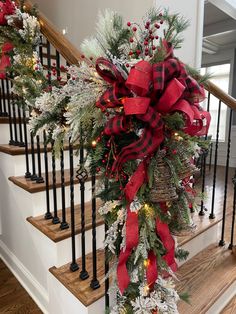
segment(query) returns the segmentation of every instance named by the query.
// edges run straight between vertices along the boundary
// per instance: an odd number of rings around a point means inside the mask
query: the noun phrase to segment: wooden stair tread
[[[227,305],[221,312],[221,314],[235,314],[236,312],[236,294]]]
[[[2,152],[11,155],[15,156],[18,155],[24,155],[25,153],[25,147],[21,147],[7,144],[0,144],[0,152]],[[40,147],[40,152],[43,152],[44,150],[43,144],[41,142]],[[68,150],[69,149],[69,145],[67,144],[65,145],[64,146],[64,150]],[[51,150],[51,148],[48,144],[47,148],[47,152],[50,152]],[[29,143],[28,148],[28,152],[31,153],[31,147]],[[35,153],[36,151],[36,144],[35,146]]]
[[[70,271],[70,263],[69,263],[58,268],[54,267],[50,268],[49,270],[70,292],[86,306],[90,305],[105,295],[105,286],[103,281],[105,272],[104,267],[104,250],[97,250],[97,279],[99,280],[101,287],[95,290],[90,288],[90,284],[92,277],[92,253],[86,255],[86,268],[90,276],[87,280],[82,280],[79,278],[80,270],[74,272]],[[81,257],[77,261],[78,264],[81,265]]]
[[[71,230],[70,228],[63,230],[60,229],[60,224],[53,224],[51,220],[46,220],[43,215],[36,217],[28,217],[27,220],[29,222],[40,231],[53,241],[58,242],[70,237],[71,235]],[[86,203],[85,204],[85,230],[88,230],[92,228],[92,205],[91,201]],[[81,209],[80,205],[75,205],[75,233],[78,234],[81,232]],[[97,203],[97,216],[96,225],[98,226],[104,223],[103,219],[98,213],[98,209],[101,204],[101,200],[97,200],[96,205]],[[66,221],[70,224],[71,217],[70,210],[69,206],[66,210]],[[60,209],[58,212],[58,216],[61,220],[62,215],[62,211]]]
[[[46,186],[45,182],[43,183],[37,183],[34,181],[29,180],[31,179],[27,179],[23,176],[12,176],[8,179],[16,185],[30,193],[35,193],[39,192],[44,191],[46,190]],[[69,186],[70,184],[70,170],[66,168],[64,172],[65,176],[65,186]],[[57,188],[61,186],[61,173],[58,169],[58,171],[56,171],[56,186]],[[52,189],[53,184],[52,183],[52,172],[49,172],[49,189]],[[76,175],[76,169],[75,168],[74,173],[74,183],[77,184],[79,183],[77,178],[75,177]],[[45,178],[45,174],[43,172],[42,177]],[[87,181],[88,181],[92,178],[89,177]]]
[[[181,314],[204,314],[236,279],[236,259],[230,250],[214,245],[210,245],[209,247],[202,251],[179,268],[177,275],[179,281],[177,285],[177,290],[180,292],[188,292],[192,298],[190,299],[191,305],[190,305],[180,300],[178,308]]]

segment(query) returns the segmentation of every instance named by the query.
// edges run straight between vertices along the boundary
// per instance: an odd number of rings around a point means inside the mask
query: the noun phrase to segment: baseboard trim
[[[21,262],[8,248],[3,241],[0,240],[0,257],[20,283],[42,311],[45,314],[50,314],[47,310],[49,302],[49,298],[48,293],[45,289],[35,278],[25,267]]]

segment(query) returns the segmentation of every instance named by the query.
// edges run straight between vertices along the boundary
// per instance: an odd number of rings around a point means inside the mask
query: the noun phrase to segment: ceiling
[[[215,1],[205,1],[204,20],[203,53],[210,54],[215,54],[222,50],[236,47],[236,20],[230,16],[234,16],[233,11],[234,9],[236,14],[236,8],[232,8],[232,14],[229,15],[228,11],[224,10],[224,6],[220,7],[216,7],[213,3]],[[224,0],[222,0],[223,4]]]

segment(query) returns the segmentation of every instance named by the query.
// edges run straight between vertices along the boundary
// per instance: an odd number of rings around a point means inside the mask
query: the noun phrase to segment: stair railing
[[[25,177],[29,180],[33,180],[37,184],[44,185],[46,201],[45,208],[45,219],[51,220],[52,224],[58,224],[60,230],[71,229],[71,271],[81,271],[80,280],[87,280],[92,290],[100,288],[100,283],[98,279],[96,235],[97,215],[95,187],[96,177],[94,172],[91,177],[92,189],[92,204],[90,210],[92,222],[92,258],[93,268],[90,274],[86,267],[86,247],[87,243],[85,237],[85,184],[89,174],[84,172],[84,146],[79,147],[79,157],[75,157],[73,145],[69,143],[68,147],[61,150],[60,157],[59,171],[56,170],[56,162],[54,154],[50,153],[53,148],[53,142],[49,144],[45,131],[42,137],[29,135],[27,131],[27,120],[30,113],[21,109],[17,109],[14,103],[15,99],[10,92],[10,81],[2,81],[1,90],[0,116],[9,116],[10,138],[10,145],[25,145],[26,170]],[[199,206],[199,216],[206,216],[201,219],[222,219],[222,227],[219,245],[223,246],[228,242],[228,248],[232,249],[234,244],[236,202],[236,173],[231,165],[232,155],[231,144],[233,115],[236,111],[236,100],[224,92],[210,81],[206,87],[207,94],[206,109],[211,112],[213,96],[218,99],[218,104],[216,118],[216,127],[211,142],[211,151],[203,151],[201,155],[201,178],[195,178],[195,184],[203,194],[208,190],[209,198],[207,202],[202,200]],[[43,14],[39,13],[39,18],[42,36],[42,43],[39,50],[40,60],[47,70],[50,78],[52,63],[52,52],[57,66],[57,76],[61,75],[61,65],[76,64],[82,59],[79,51],[45,18]],[[226,126],[226,141],[227,149],[224,160],[219,160],[220,134],[222,123],[222,105],[229,107],[229,120]],[[70,222],[67,216],[65,188],[65,178],[69,174],[70,198]],[[76,216],[75,195],[79,191],[75,184],[79,184],[81,201],[80,208],[80,226],[77,225],[78,214]],[[109,284],[109,279],[105,280],[105,305],[109,307],[109,298],[108,294]],[[76,235],[80,228],[81,248],[76,247]],[[69,169],[66,173],[64,162],[66,153],[69,155]],[[58,212],[58,197],[61,197],[62,210],[59,218]],[[226,236],[226,224],[230,224],[227,228],[230,228],[230,238]],[[78,249],[81,250],[81,265],[78,264]],[[109,272],[109,264],[105,261],[105,271]],[[223,203],[219,205],[219,201],[223,196]],[[25,6],[30,8],[31,4],[27,2]],[[230,176],[233,180],[233,184],[230,183]],[[78,167],[76,172],[73,168]],[[211,168],[212,159],[213,164]]]

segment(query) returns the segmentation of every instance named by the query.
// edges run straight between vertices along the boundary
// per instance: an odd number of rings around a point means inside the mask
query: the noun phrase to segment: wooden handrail
[[[38,16],[41,28],[41,32],[58,51],[65,59],[69,64],[78,64],[79,61],[81,61],[81,54],[77,48],[67,40],[63,34],[59,32],[51,22],[39,11]],[[229,107],[234,110],[236,110],[236,99],[226,93],[216,85],[209,81],[205,85],[205,89],[216,97]],[[27,0],[25,3],[26,9],[32,8],[31,2]]]
[[[206,90],[210,92],[213,95],[220,100],[226,105],[232,109],[236,111],[236,99],[231,96],[225,92],[216,85],[213,83],[209,81],[208,80],[205,86],[204,86]]]
[[[42,12],[38,11],[38,19],[40,24],[41,30],[41,32],[48,40],[54,47],[64,58],[69,64],[78,64],[79,61],[81,61],[81,54],[77,48],[60,32],[56,29],[56,28],[45,16]],[[30,1],[25,1],[25,9],[29,11],[32,7],[32,5]]]

